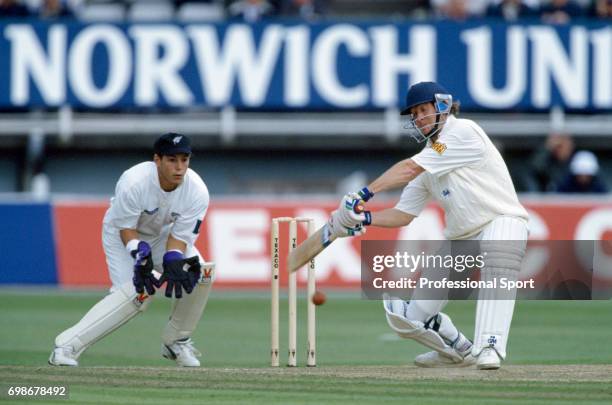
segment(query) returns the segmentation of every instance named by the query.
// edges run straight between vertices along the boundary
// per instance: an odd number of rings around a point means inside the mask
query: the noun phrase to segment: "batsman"
[[[78,323],[59,334],[55,340],[55,346],[49,358],[49,364],[57,366],[77,366],[80,355],[95,343],[144,311],[150,305],[153,294],[165,283],[165,296],[173,300],[170,316],[161,336],[161,352],[163,357],[175,361],[178,366],[198,367],[200,352],[195,348],[191,338],[206,305],[214,276],[214,264],[206,262],[194,246],[209,205],[208,189],[199,175],[189,167],[191,156],[191,144],[187,136],[175,133],[167,133],[158,138],[154,145],[153,161],[140,163],[125,171],[117,182],[114,196],[103,220],[102,240],[112,287],[107,295],[90,309]],[[83,271],[87,271],[87,263],[83,263]]]
[[[409,116],[406,128],[414,139],[425,146],[419,153],[395,164],[369,185],[358,192],[346,194],[327,225],[336,238],[361,234],[370,226],[394,228],[409,225],[431,199],[436,200],[445,212],[445,237],[450,240],[479,240],[481,247],[487,254],[481,276],[484,280],[503,277],[513,280],[517,280],[528,237],[528,214],[519,201],[504,160],[483,129],[472,120],[456,118],[459,106],[444,87],[434,82],[420,82],[410,87],[406,97],[406,107],[400,114]],[[456,328],[449,316],[442,312],[448,300],[423,300],[423,291],[415,289],[410,301],[387,298],[383,301],[387,321],[390,327],[402,337],[414,340],[434,350],[416,357],[415,364],[422,367],[462,367],[474,365],[479,369],[498,369],[507,355],[507,343],[514,310],[516,291],[498,300],[490,290],[479,290],[473,343]],[[353,210],[357,203],[366,202],[378,193],[401,187],[404,191],[395,207],[374,212]]]

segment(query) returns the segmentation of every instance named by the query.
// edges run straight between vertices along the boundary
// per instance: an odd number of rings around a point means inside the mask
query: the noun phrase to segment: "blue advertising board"
[[[2,229],[0,236],[0,284],[56,284],[58,280],[52,219],[50,203],[0,203],[0,222]]]
[[[445,85],[461,103],[464,109],[487,111],[543,111],[555,106],[581,111],[603,111],[612,109],[612,27],[604,21],[553,26],[536,23],[508,24],[483,20],[465,23],[324,22],[312,24],[294,21],[276,21],[251,25],[236,23],[182,25],[174,23],[121,24],[65,22],[28,22],[6,21],[0,24],[0,109],[69,105],[93,109],[113,108],[216,107],[231,105],[240,108],[310,110],[346,109],[378,109],[401,106],[405,92],[411,83],[434,79]]]

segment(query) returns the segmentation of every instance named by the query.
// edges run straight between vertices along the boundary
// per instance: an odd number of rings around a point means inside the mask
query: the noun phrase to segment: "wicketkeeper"
[[[154,145],[154,160],[138,164],[124,172],[117,183],[114,196],[104,218],[102,239],[112,286],[109,294],[91,308],[78,323],[58,335],[48,364],[59,366],[77,366],[79,356],[96,342],[126,323],[148,307],[156,290],[165,284],[165,296],[173,299],[170,317],[161,337],[163,357],[176,361],[179,366],[196,367],[200,365],[198,358],[201,354],[194,346],[191,338],[205,308],[214,277],[214,264],[206,262],[194,246],[209,205],[208,189],[199,175],[190,168],[191,148],[189,139],[182,134],[168,133],[158,138]]]

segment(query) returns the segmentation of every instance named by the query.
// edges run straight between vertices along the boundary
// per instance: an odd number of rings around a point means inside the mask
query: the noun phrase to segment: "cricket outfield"
[[[417,343],[396,338],[387,327],[381,302],[361,300],[357,295],[329,292],[329,300],[317,310],[317,368],[305,368],[305,299],[299,299],[298,328],[298,368],[269,368],[270,302],[267,292],[214,291],[194,339],[203,356],[201,369],[178,369],[160,356],[160,334],[169,313],[169,302],[163,296],[157,297],[148,311],[97,344],[83,355],[78,368],[55,368],[46,364],[56,334],[74,323],[103,295],[104,291],[82,292],[63,292],[59,290],[2,288],[0,292],[0,385],[68,385],[70,403],[232,403],[417,403],[421,404],[564,403],[612,403],[612,345],[608,344],[612,332],[612,301],[518,301],[509,344],[509,359],[499,371],[478,371],[474,369],[435,370],[419,369],[412,365],[413,357],[425,350]],[[459,328],[469,336],[473,333],[474,302],[453,302],[446,308]],[[286,300],[281,300],[281,365],[286,361]],[[45,403],[41,400],[11,399],[17,403]],[[0,402],[9,399],[2,395]]]

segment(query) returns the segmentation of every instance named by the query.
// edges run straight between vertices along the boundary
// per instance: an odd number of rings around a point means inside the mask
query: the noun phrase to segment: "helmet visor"
[[[433,102],[436,113],[423,116],[421,119],[426,119],[430,117],[436,117],[435,122],[430,124],[426,124],[419,127],[416,122],[414,116],[411,112],[412,107],[403,110],[401,114],[409,116],[403,127],[410,136],[418,142],[420,143],[424,142],[442,130],[442,125],[439,125],[442,114],[450,114],[452,107],[452,96],[449,94],[438,93],[434,95],[434,102]]]
[[[427,141],[431,137],[438,133],[441,129],[441,126],[439,125],[440,117],[441,113],[434,113],[422,117],[422,118],[437,117],[434,123],[418,126],[415,119],[413,115],[409,115],[403,126],[407,134],[420,143]]]

